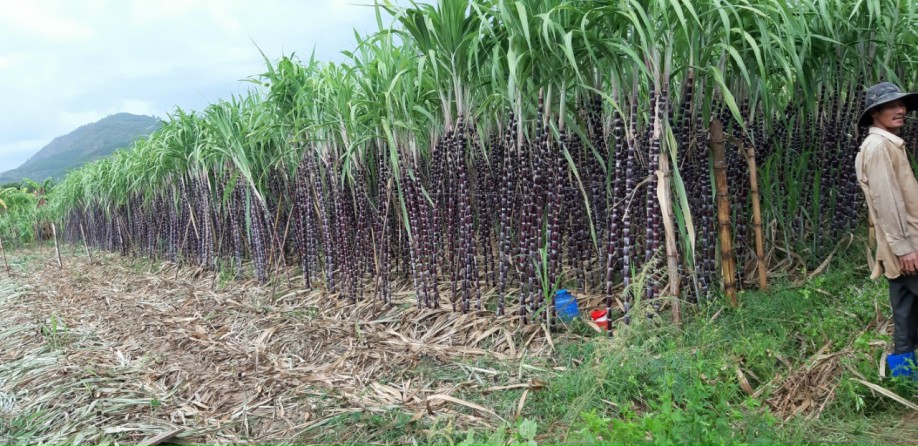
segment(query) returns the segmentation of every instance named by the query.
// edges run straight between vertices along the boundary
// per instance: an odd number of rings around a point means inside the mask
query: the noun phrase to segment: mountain
[[[69,133],[54,139],[19,167],[0,174],[0,185],[20,181],[25,177],[40,182],[50,177],[57,181],[63,178],[67,171],[79,167],[88,162],[107,156],[119,148],[128,148],[138,139],[148,136],[162,125],[162,121],[154,117],[124,113],[117,113],[90,124],[84,125]]]

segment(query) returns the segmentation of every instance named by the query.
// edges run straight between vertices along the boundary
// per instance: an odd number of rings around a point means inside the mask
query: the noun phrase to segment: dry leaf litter
[[[178,434],[171,442],[222,444],[241,443],[285,443],[302,441],[337,415],[348,412],[402,410],[416,417],[448,416],[460,427],[491,427],[514,414],[501,414],[453,395],[458,391],[494,391],[493,372],[465,365],[478,357],[507,362],[547,354],[551,341],[539,326],[520,326],[513,318],[438,310],[417,310],[409,288],[394,292],[395,305],[385,306],[368,301],[355,304],[324,292],[263,287],[252,281],[234,282],[224,290],[213,291],[213,273],[167,265],[149,273],[113,255],[95,255],[96,265],[78,256],[70,257],[61,271],[51,260],[32,261],[32,270],[15,272],[0,281],[0,420],[19,423],[20,435],[31,426],[36,432],[29,442],[82,444],[109,441],[133,443],[173,430]],[[468,368],[468,380],[463,383],[442,383],[414,371],[423,362]],[[533,379],[521,384],[508,376],[511,388],[543,386]]]

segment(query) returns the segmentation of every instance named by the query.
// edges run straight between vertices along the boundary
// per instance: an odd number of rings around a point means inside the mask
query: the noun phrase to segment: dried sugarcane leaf
[[[881,378],[886,378],[886,366],[888,355],[889,354],[885,351],[884,351],[879,361],[879,365],[878,376]]]
[[[912,410],[918,411],[918,404],[913,403],[891,391],[873,383],[864,380],[858,379],[853,380],[862,384],[870,389],[879,393],[895,401]]]
[[[520,384],[515,384],[499,386],[494,386],[483,389],[482,390],[483,393],[488,393],[496,391],[516,389],[523,388],[527,388],[531,387],[531,383],[518,383]]]
[[[529,392],[529,387],[523,391],[523,392],[517,405],[514,417],[514,420],[519,420]]]
[[[741,369],[737,366],[735,369],[737,379],[742,389],[749,395],[754,395],[756,392],[752,388]]]
[[[553,351],[555,348],[550,331],[547,325],[543,324],[542,323],[541,327],[546,336],[546,340]]]
[[[506,421],[504,419],[491,410],[479,405],[444,394],[429,395],[426,400],[429,408],[431,401],[440,400],[457,404],[477,410],[491,415],[503,421]]]
[[[487,330],[479,335],[472,341],[470,345],[476,345],[496,332],[502,329],[502,327],[498,325]]]
[[[171,431],[165,432],[155,436],[148,438],[136,444],[139,446],[149,446],[158,445],[172,439],[183,432],[184,432],[185,428],[178,428]]]
[[[602,333],[607,330],[603,328],[602,328],[595,322],[591,319],[585,319],[584,322],[597,333]]]
[[[843,238],[835,246],[825,259],[819,266],[808,275],[808,279],[811,279],[816,276],[820,274],[827,268],[836,252],[841,245],[847,241]],[[851,235],[852,238],[848,238],[846,247],[850,245],[853,240],[853,235]]]
[[[505,340],[507,344],[510,351],[510,357],[517,358],[517,353],[515,345],[509,332],[505,328],[503,331]]]

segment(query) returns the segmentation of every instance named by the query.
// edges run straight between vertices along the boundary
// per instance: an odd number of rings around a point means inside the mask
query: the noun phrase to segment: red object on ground
[[[606,309],[599,309],[591,311],[591,318],[599,327],[603,328],[607,328],[608,320],[606,316]]]

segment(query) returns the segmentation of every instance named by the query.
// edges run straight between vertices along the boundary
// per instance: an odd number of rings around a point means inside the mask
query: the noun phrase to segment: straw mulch
[[[870,331],[891,336],[893,331],[891,319],[882,317],[877,307],[877,316],[841,350],[831,352],[832,343],[825,344],[814,354],[796,368],[789,368],[786,376],[779,375],[756,392],[746,391],[755,397],[768,388],[775,388],[767,402],[773,412],[785,420],[796,417],[803,417],[808,420],[819,417],[830,402],[834,400],[844,372],[848,373],[853,381],[865,386],[872,394],[888,398],[912,410],[918,410],[918,406],[887,389],[871,381],[852,366],[856,359],[853,343],[863,334]],[[868,343],[871,349],[885,351],[890,347],[886,341],[876,340]],[[886,377],[886,354],[882,354],[878,362],[878,375],[882,378]],[[742,373],[738,372],[741,384],[745,381]],[[785,358],[778,359],[790,366]]]
[[[525,387],[527,380],[504,376],[499,383],[487,369],[470,366],[476,359],[510,361],[546,354],[552,343],[541,326],[520,326],[511,318],[416,309],[410,289],[394,292],[395,305],[381,306],[370,301],[355,304],[323,292],[262,287],[251,281],[235,282],[215,292],[212,272],[167,266],[148,273],[149,264],[104,255],[91,265],[83,256],[67,256],[62,272],[46,249],[29,267],[0,280],[0,410],[0,443],[135,443],[140,441],[182,443],[284,443],[306,441],[343,412],[400,410],[419,418],[448,416],[459,427],[491,427],[512,416],[458,397],[502,386]],[[420,365],[467,369],[465,382],[440,382],[433,376],[414,370]]]
[[[827,344],[811,357],[797,368],[789,371],[788,376],[778,376],[775,381],[779,386],[768,402],[774,412],[785,419],[800,416],[810,419],[818,416],[835,396],[835,392],[840,382],[841,374],[843,370],[842,359],[853,357],[853,352],[849,347],[836,352],[826,351],[832,344]]]

